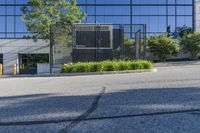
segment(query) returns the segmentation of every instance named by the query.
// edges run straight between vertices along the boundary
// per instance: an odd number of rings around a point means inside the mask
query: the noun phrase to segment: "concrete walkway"
[[[199,60],[197,61],[185,61],[171,62],[166,62],[158,63],[154,63],[154,67],[164,67],[177,66],[186,66],[190,65],[188,66],[193,65],[200,65],[200,61]]]

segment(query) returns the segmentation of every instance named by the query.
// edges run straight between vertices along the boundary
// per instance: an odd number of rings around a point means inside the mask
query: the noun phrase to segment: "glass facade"
[[[22,14],[20,9],[22,5],[23,5],[27,4],[27,0],[0,0],[0,38],[23,38],[25,36],[29,35],[29,34],[25,25],[21,18],[21,14]]]
[[[124,24],[126,34],[130,36],[135,32],[131,25],[136,24],[146,24],[147,28],[147,36],[154,34],[160,34],[166,31],[168,26],[170,26],[172,31],[174,31],[176,27],[181,27],[185,25],[193,28],[193,7],[194,3],[193,0],[77,0],[78,4],[82,11],[82,12],[86,12],[87,16],[83,22],[92,23],[99,23],[120,24]],[[29,35],[29,34],[25,25],[21,19],[21,12],[20,10],[21,6],[26,4],[28,0],[0,0],[0,38],[22,38],[25,36]]]

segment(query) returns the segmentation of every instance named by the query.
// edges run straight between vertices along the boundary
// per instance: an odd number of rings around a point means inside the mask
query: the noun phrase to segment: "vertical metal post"
[[[52,74],[53,60],[53,43],[52,30],[52,24],[50,27],[50,59],[49,57],[50,61],[50,74]]]
[[[71,43],[73,43],[72,50],[72,59],[73,57],[72,61],[75,62],[76,61],[75,58],[76,53],[77,54],[76,50],[77,52],[76,43],[76,29],[77,25],[75,24],[73,24],[72,38],[73,42]]]
[[[95,53],[95,61],[99,61],[99,57],[98,59],[99,56],[98,54],[99,52],[99,25],[97,24],[95,24],[95,48],[96,46]]]
[[[146,59],[147,47],[147,37],[146,33],[147,35],[146,28],[147,28],[145,23],[143,29],[144,27],[143,39],[144,37],[144,59]]]
[[[130,0],[130,18],[131,16],[130,21],[130,38],[133,38],[133,0]]]
[[[140,59],[141,57],[141,30],[138,30],[135,34],[135,38],[136,46],[135,50],[137,51],[135,51],[136,55],[135,54],[136,59]]]
[[[121,45],[122,49],[121,47],[121,53],[122,55],[121,56],[123,60],[125,58],[125,54],[123,53],[125,53],[124,49],[125,51],[124,46],[124,25],[120,25],[121,33],[121,42],[122,40]]]

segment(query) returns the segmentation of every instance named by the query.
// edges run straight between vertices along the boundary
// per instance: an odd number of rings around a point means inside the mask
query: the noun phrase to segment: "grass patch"
[[[152,63],[149,61],[144,60],[130,61],[125,61],[121,60],[119,61],[110,61],[94,62],[80,63],[76,63],[66,64],[62,65],[62,73],[75,73],[92,72],[96,72],[113,71],[119,71],[134,70],[151,69],[152,69]]]

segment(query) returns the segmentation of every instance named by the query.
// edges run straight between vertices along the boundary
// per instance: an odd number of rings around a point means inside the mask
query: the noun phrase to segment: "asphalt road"
[[[200,133],[200,65],[187,65],[183,66],[159,67],[158,72],[126,74],[105,75],[95,76],[87,76],[39,78],[12,78],[0,79],[0,133],[86,133]]]

